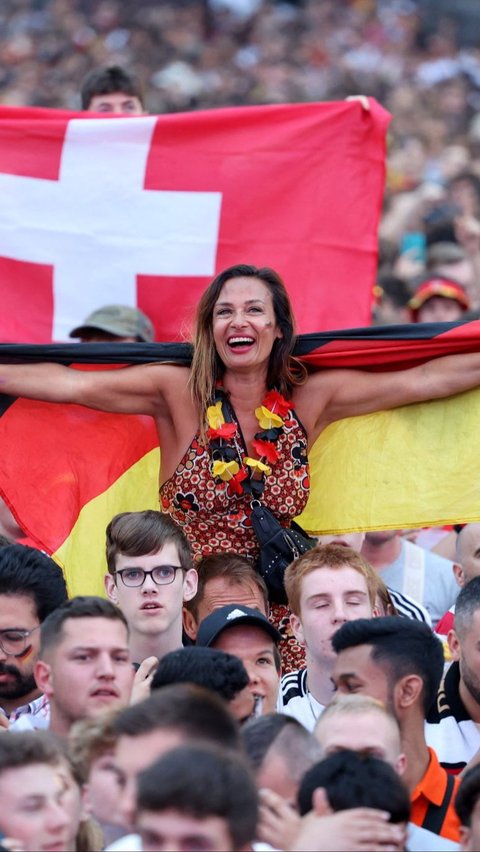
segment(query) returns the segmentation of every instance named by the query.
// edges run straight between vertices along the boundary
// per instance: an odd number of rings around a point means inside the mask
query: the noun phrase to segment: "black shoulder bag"
[[[256,563],[256,569],[265,581],[268,591],[270,601],[278,603],[286,604],[287,600],[284,585],[284,574],[287,567],[301,554],[314,547],[317,543],[316,539],[309,537],[301,527],[293,521],[289,527],[283,527],[270,510],[254,497],[251,504],[252,508],[251,516],[252,526],[260,546],[260,554]],[[222,393],[222,397],[225,418],[227,422],[235,422],[232,408],[226,394]],[[236,446],[240,459],[242,454]]]
[[[286,604],[287,602],[284,586],[284,576],[286,568],[299,556],[315,546],[318,542],[311,537],[297,524],[293,521],[290,527],[283,527],[269,509],[255,499],[252,503],[251,521],[254,531],[260,545],[260,554],[257,561],[257,569],[267,585],[270,600],[277,603]]]

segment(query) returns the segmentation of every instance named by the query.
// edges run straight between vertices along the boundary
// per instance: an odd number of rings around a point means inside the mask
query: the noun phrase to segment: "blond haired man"
[[[331,678],[335,656],[331,643],[331,637],[344,622],[359,618],[369,618],[376,614],[375,605],[377,586],[376,574],[362,556],[351,548],[341,545],[329,544],[317,546],[301,556],[288,567],[285,576],[285,587],[291,612],[290,621],[292,630],[298,642],[305,647],[306,668],[286,674],[282,679],[281,690],[284,712],[298,719],[308,730],[312,731],[319,716],[332,697],[333,689]]]

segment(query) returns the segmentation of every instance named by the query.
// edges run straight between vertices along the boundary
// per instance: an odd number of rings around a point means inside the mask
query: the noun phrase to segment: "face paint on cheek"
[[[33,656],[33,647],[32,645],[28,645],[22,653],[22,654],[17,655],[16,659],[22,662],[25,662]]]

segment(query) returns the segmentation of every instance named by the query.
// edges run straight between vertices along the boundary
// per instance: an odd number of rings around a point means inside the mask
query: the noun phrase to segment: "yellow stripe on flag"
[[[158,475],[160,460],[159,448],[155,448],[144,456],[120,477],[105,491],[83,507],[73,528],[69,535],[53,556],[64,572],[70,596],[79,595],[105,595],[103,578],[107,570],[105,554],[105,531],[108,524],[115,514],[125,511],[141,511],[147,509],[158,509]]]
[[[329,426],[315,444],[310,455],[311,475],[311,494],[305,511],[297,518],[302,527],[315,533],[331,533],[361,530],[392,529],[480,521],[480,477],[479,472],[480,390],[473,390],[449,399],[403,407],[391,411],[345,419]],[[105,529],[112,517],[119,512],[158,509],[159,450],[154,448],[104,492],[83,508],[70,535],[53,555],[64,571],[70,594],[104,594],[103,577],[106,570],[105,553]]]
[[[480,390],[476,389],[448,399],[402,407],[391,411],[345,419],[329,426],[316,442],[310,454],[311,476],[311,494],[307,506],[298,519],[302,527],[312,532],[332,533],[365,530],[395,529],[455,523],[480,521],[480,476],[479,453],[480,419]]]

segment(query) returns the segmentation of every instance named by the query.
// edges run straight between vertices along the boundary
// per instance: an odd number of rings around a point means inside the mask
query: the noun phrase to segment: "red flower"
[[[219,428],[213,429],[209,428],[206,433],[209,440],[214,440],[220,438],[228,440],[232,438],[236,434],[237,430],[236,424],[232,423],[223,423]]]
[[[252,441],[253,448],[260,458],[265,458],[269,464],[273,464],[279,459],[279,454],[276,449],[273,443],[271,442],[260,439],[256,439]]]
[[[241,482],[247,478],[248,476],[247,472],[243,469],[241,469],[227,482],[227,489],[230,496],[233,496],[234,494],[241,495],[243,492],[243,488]]]
[[[267,394],[262,403],[262,405],[274,413],[282,417],[283,417],[293,408],[293,404],[285,399],[278,391],[272,390]]]

